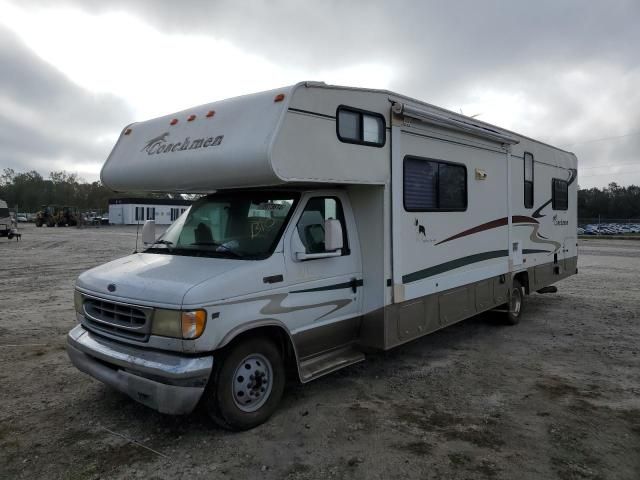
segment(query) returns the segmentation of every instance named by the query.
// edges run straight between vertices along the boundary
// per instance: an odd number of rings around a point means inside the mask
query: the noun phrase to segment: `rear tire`
[[[265,422],[276,410],[284,389],[286,377],[282,355],[274,343],[266,338],[257,337],[247,339],[232,346],[220,357],[214,357],[214,369],[205,393],[204,402],[207,412],[214,422],[223,428],[236,431],[251,429]]]
[[[515,325],[519,323],[524,307],[524,289],[518,280],[514,278],[511,293],[510,302],[506,306],[508,310],[505,314],[505,323],[509,325]]]

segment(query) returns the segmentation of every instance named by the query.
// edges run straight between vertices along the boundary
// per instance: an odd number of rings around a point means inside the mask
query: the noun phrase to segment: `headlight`
[[[181,338],[182,334],[180,320],[180,311],[174,310],[156,309],[153,314],[152,334],[157,335],[176,338]]]
[[[167,337],[187,339],[195,339],[201,336],[204,330],[206,323],[206,311],[202,310],[184,311],[160,309],[156,309],[153,315],[152,334]]]
[[[83,297],[81,293],[77,290],[74,290],[74,306],[77,313],[83,313]]]
[[[182,312],[181,316],[182,332],[182,337],[185,339],[194,339],[200,337],[204,330],[206,323],[206,312],[203,310]]]

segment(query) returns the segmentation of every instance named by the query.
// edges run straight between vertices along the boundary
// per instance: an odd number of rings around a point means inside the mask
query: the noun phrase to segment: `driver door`
[[[346,196],[342,192],[330,195],[316,195],[303,197],[299,212],[287,234],[290,248],[285,257],[289,294],[286,300],[288,305],[298,310],[288,326],[294,337],[299,356],[303,359],[354,342],[358,333],[362,299],[362,275],[360,251],[353,215]],[[309,254],[324,254],[324,222],[329,219],[339,220],[343,234],[343,247],[340,256],[299,260],[296,256],[296,250]]]

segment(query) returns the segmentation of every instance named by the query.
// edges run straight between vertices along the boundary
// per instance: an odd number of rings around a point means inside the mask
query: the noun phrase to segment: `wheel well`
[[[524,271],[520,272],[514,276],[514,280],[518,280],[520,284],[524,287],[526,295],[530,293],[528,272]]]
[[[274,325],[268,325],[253,328],[249,330],[242,332],[233,338],[223,349],[227,349],[233,345],[248,339],[258,337],[271,339],[281,352],[285,368],[287,372],[287,377],[299,380],[298,364],[295,350],[289,335],[282,327]]]

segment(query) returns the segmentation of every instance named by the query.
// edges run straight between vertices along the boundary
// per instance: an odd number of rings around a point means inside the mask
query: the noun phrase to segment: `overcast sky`
[[[603,186],[611,182],[640,184],[640,0],[434,1],[305,1],[209,0],[195,1],[129,0],[0,0],[0,169],[10,167],[20,171],[35,169],[46,176],[49,171],[65,169],[93,181],[121,130],[126,124],[215,100],[292,84],[302,80],[321,80],[328,83],[388,89],[478,118],[575,152],[579,160],[579,182],[582,187]]]

